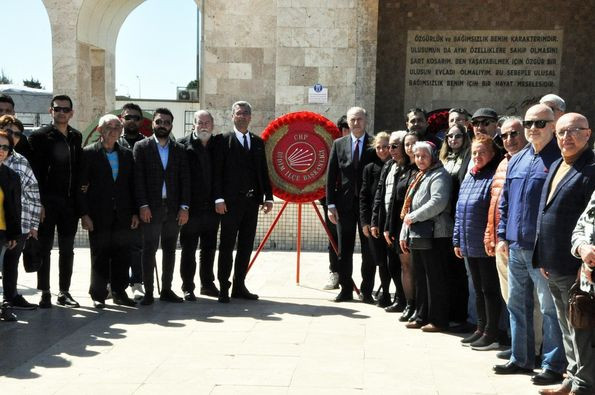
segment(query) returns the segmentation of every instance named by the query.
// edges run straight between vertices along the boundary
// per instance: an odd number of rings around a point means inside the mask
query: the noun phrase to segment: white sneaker
[[[139,300],[143,298],[145,294],[141,283],[135,283],[130,287],[132,291],[133,299],[135,300]]]
[[[336,272],[331,272],[329,275],[329,279],[327,284],[323,287],[324,290],[328,290],[339,289],[339,274]]]

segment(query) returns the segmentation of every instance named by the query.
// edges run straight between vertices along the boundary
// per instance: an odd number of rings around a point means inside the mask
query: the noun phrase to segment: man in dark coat
[[[139,226],[139,221],[134,196],[133,160],[131,151],[119,145],[116,141],[119,137],[122,129],[122,124],[118,117],[109,113],[100,118],[97,129],[101,135],[99,141],[86,147],[83,151],[78,198],[83,229],[88,230],[91,250],[91,282],[89,292],[96,308],[104,308],[107,295],[107,284],[110,283],[114,302],[119,305],[134,306],[135,302],[126,295],[130,254],[131,231]]]
[[[160,300],[168,302],[182,302],[183,300],[174,293],[171,288],[175,263],[175,252],[179,228],[187,223],[190,200],[190,178],[187,159],[183,147],[170,138],[173,122],[173,114],[167,108],[157,108],[154,113],[152,124],[154,135],[135,144],[133,152],[135,167],[135,195],[139,211],[143,236],[143,245],[142,260],[145,294],[140,303],[146,306],[154,303],[153,292],[154,280],[153,271],[156,264],[155,256],[161,238],[162,256],[162,288]]]

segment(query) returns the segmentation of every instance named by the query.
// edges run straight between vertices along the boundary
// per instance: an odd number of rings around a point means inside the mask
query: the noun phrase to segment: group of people
[[[330,278],[324,289],[340,289],[335,302],[351,301],[355,290],[364,303],[374,303],[390,312],[399,312],[407,328],[430,332],[473,330],[460,342],[474,350],[493,350],[510,343],[510,349],[497,353],[508,362],[494,367],[495,374],[531,374],[537,365],[543,369],[531,378],[536,385],[562,383],[560,388],[539,391],[552,394],[591,394],[595,388],[595,331],[575,328],[568,321],[569,293],[578,276],[583,291],[594,293],[592,272],[595,265],[595,158],[588,121],[581,113],[565,113],[565,100],[550,94],[528,109],[524,116],[500,116],[491,108],[478,108],[472,115],[462,108],[451,108],[444,136],[429,133],[427,115],[420,107],[406,113],[406,131],[367,133],[367,110],[354,106],[337,122],[343,136],[334,141],[329,158],[324,206],[328,225],[338,242],[338,254],[329,246]],[[103,309],[110,293],[114,303],[128,306],[153,304],[157,249],[163,249],[160,300],[167,302],[195,301],[196,250],[200,249],[200,293],[227,304],[231,298],[258,299],[244,284],[260,210],[271,212],[273,203],[263,139],[248,131],[252,108],[247,101],[232,104],[233,131],[213,135],[214,119],[206,109],[195,112],[193,132],[178,141],[171,137],[174,115],[166,108],[157,108],[152,115],[152,136],[146,137],[139,132],[144,113],[134,102],[124,105],[119,115],[106,114],[98,120],[98,140],[84,147],[81,133],[69,125],[74,112],[72,100],[66,94],[52,97],[50,109],[53,122],[26,137],[10,96],[0,95],[0,233],[3,292],[0,320],[15,321],[14,309],[52,308],[50,288],[50,257],[57,228],[59,257],[58,305],[78,307],[70,292],[74,253],[74,239],[79,221],[88,232],[91,254],[90,295],[96,308]],[[38,305],[30,303],[17,291],[18,263],[25,244],[38,242],[41,257],[37,276],[41,299]],[[361,283],[359,290],[352,278],[356,231],[362,248]],[[177,239],[182,246],[180,266],[183,296],[178,296],[172,289]],[[216,287],[214,265],[218,234],[220,239]],[[380,280],[379,292],[373,292],[377,266]]]
[[[0,317],[3,321],[16,321],[14,309],[52,308],[50,288],[50,260],[56,228],[58,235],[59,290],[56,302],[61,306],[80,307],[70,293],[74,253],[74,240],[80,217],[82,228],[88,231],[91,256],[91,277],[89,293],[96,308],[103,309],[110,294],[115,304],[128,306],[153,304],[157,251],[161,243],[162,264],[160,300],[174,303],[196,300],[194,277],[197,269],[196,252],[200,242],[200,294],[217,298],[220,303],[230,303],[230,297],[255,300],[259,297],[246,288],[245,279],[254,240],[259,209],[270,213],[273,203],[263,140],[248,130],[251,119],[251,105],[242,100],[233,104],[231,115],[234,127],[231,132],[215,135],[212,115],[204,109],[195,113],[192,133],[176,141],[171,134],[174,116],[167,108],[157,108],[152,115],[152,134],[148,138],[139,132],[144,115],[138,104],[130,103],[123,105],[120,115],[107,114],[98,119],[97,140],[84,147],[82,134],[68,124],[74,112],[72,100],[66,94],[52,97],[50,108],[53,123],[34,131],[27,139],[22,122],[15,117],[14,102],[8,95],[1,95],[0,100],[0,241],[2,247],[3,300]],[[38,305],[28,302],[17,290],[18,261],[26,244],[35,244],[38,251],[37,287],[42,293]],[[182,248],[180,264],[183,296],[178,296],[172,289],[178,235]],[[214,266],[217,238],[220,229],[220,238],[217,276],[219,288],[215,285]],[[132,299],[126,291],[129,284],[133,292]],[[233,252],[237,239],[237,251],[234,262]]]
[[[340,289],[335,302],[352,301],[356,290],[363,302],[377,305],[389,312],[402,312],[399,319],[407,328],[430,332],[470,332],[461,341],[462,345],[478,351],[494,350],[510,344],[496,355],[508,362],[492,367],[495,374],[530,374],[534,385],[562,384],[559,388],[539,390],[543,394],[595,394],[595,329],[573,328],[568,319],[570,289],[576,281],[583,291],[594,294],[595,243],[593,226],[595,214],[595,157],[588,120],[577,112],[566,113],[565,100],[551,93],[526,110],[524,117],[500,116],[492,108],[479,108],[472,115],[463,108],[451,108],[443,140],[428,132],[427,115],[423,109],[414,108],[406,112],[407,130],[378,132],[374,137],[366,133],[367,114],[365,109],[353,106],[337,124],[344,134],[332,144],[327,175],[326,202],[328,224],[338,237],[338,255],[330,251],[330,278],[324,289]],[[355,285],[352,276],[356,230],[359,235],[362,258],[360,288]],[[380,280],[378,291],[373,292],[377,266]]]

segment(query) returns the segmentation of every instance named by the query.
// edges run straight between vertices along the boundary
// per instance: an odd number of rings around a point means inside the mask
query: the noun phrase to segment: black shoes
[[[184,299],[178,296],[170,289],[163,289],[160,295],[160,300],[163,301],[173,303],[182,303]]]
[[[44,309],[53,307],[52,306],[51,297],[51,293],[48,291],[43,291],[42,294],[38,307]]]
[[[406,305],[398,300],[397,299],[394,303],[386,307],[385,306],[385,311],[390,313],[397,312],[404,312]]]
[[[93,304],[96,309],[104,309],[105,307],[105,301],[97,300],[93,300]]]
[[[403,313],[401,317],[399,319],[400,322],[407,322],[414,316],[415,312],[415,307],[412,305],[408,304],[403,311]]]
[[[141,299],[139,303],[142,305],[146,306],[151,305],[154,303],[154,298],[152,294],[152,292],[146,292],[144,296]]]
[[[361,293],[360,298],[363,303],[370,304],[375,304],[375,301],[371,294],[362,294]]]
[[[238,298],[248,300],[256,300],[259,298],[257,294],[250,293],[246,287],[244,286],[245,287],[234,288],[232,289],[231,296],[233,298]]]
[[[118,305],[124,305],[122,306],[132,307],[136,306],[136,302],[132,299],[128,297],[127,293],[125,291],[121,293],[112,292],[113,300],[113,302]]]
[[[378,298],[377,303],[378,307],[382,308],[386,308],[392,305],[390,294],[386,293],[382,293],[380,297]]]
[[[341,291],[334,300],[336,302],[342,302],[353,301],[353,293],[351,292],[345,292]]]
[[[17,321],[17,317],[11,310],[9,306],[5,301],[0,307],[0,319],[1,321],[12,322]]]
[[[511,349],[507,349],[502,351],[501,351],[496,354],[496,357],[500,359],[506,360],[510,360],[512,354]]]
[[[532,374],[534,370],[520,367],[519,366],[510,361],[505,364],[493,366],[493,370],[495,374],[503,375],[520,374]]]
[[[61,291],[58,296],[57,301],[58,304],[66,307],[77,308],[75,307],[80,307],[79,303],[75,301],[72,297],[69,292],[63,292]],[[43,299],[43,294],[42,296],[42,301]]]
[[[215,285],[213,284],[208,284],[210,285],[205,285],[201,286],[200,290],[200,294],[205,296],[214,297],[218,297],[219,295],[219,291]]]
[[[35,304],[29,303],[22,295],[18,294],[9,302],[11,308],[17,310],[33,310],[37,309],[38,306]]]
[[[563,375],[548,369],[544,369],[542,372],[535,375],[531,379],[534,385],[552,385],[563,381]]]
[[[224,289],[222,289],[219,291],[218,298],[218,302],[221,303],[229,303],[230,301],[228,290]]]
[[[193,302],[197,301],[197,297],[195,295],[193,291],[185,291],[184,294],[184,300],[186,301]]]
[[[477,330],[470,335],[462,339],[461,340],[461,345],[466,347],[470,347],[471,343],[477,342],[483,335],[483,332]]]

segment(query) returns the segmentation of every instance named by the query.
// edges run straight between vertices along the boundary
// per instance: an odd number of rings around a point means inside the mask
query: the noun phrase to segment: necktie
[[[360,154],[359,145],[359,139],[357,139],[355,143],[355,147],[353,153],[353,157],[352,161],[355,168],[357,169],[359,166],[359,152]]]
[[[243,137],[243,145],[245,150],[248,151],[249,151],[249,148],[246,134],[244,134]]]

